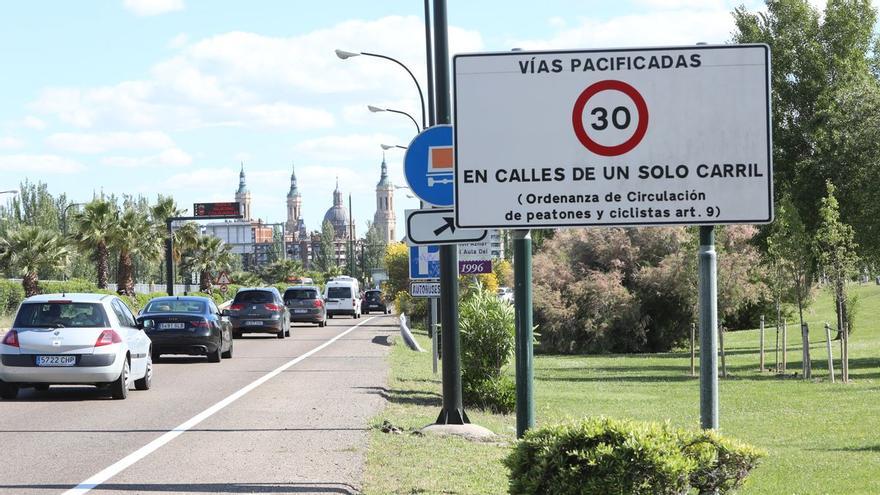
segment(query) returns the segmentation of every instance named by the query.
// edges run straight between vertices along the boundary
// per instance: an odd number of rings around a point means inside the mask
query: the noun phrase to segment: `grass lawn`
[[[809,311],[813,380],[807,382],[793,375],[801,369],[800,333],[796,324],[788,327],[788,373],[784,376],[758,370],[758,330],[727,333],[725,339],[729,377],[720,381],[720,431],[769,451],[769,455],[748,480],[742,494],[880,494],[880,285],[852,286],[852,291],[859,296],[855,331],[850,340],[850,385],[828,382],[824,321],[833,321],[832,300],[824,291]],[[423,437],[410,433],[436,420],[441,400],[440,378],[431,373],[431,353],[413,353],[398,342],[391,353],[391,374],[387,391],[388,407],[372,421],[377,427],[384,419],[406,431],[401,435],[372,430],[364,491],[369,494],[421,494],[425,493],[506,494],[507,472],[501,463],[514,439],[515,417],[468,411],[471,421],[499,433],[502,441],[489,444],[472,443],[452,438]],[[535,400],[538,425],[596,415],[663,421],[695,429],[699,426],[699,378],[689,376],[689,351],[648,355],[537,356],[535,362]],[[775,329],[766,329],[767,366],[774,365]],[[834,341],[835,369],[839,376],[839,346]],[[426,334],[419,335],[423,348],[431,349]]]

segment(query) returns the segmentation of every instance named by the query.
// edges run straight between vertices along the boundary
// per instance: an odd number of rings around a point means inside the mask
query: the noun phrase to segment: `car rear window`
[[[377,291],[367,291],[365,295],[366,299],[372,301],[377,301],[381,299],[381,292]]]
[[[259,290],[252,290],[250,291],[242,291],[237,293],[234,300],[234,303],[248,303],[261,304],[274,302],[274,298],[271,292]]]
[[[328,298],[338,298],[336,299],[344,298],[348,298],[352,297],[351,294],[351,287],[329,287],[328,290]]]
[[[290,289],[285,292],[284,297],[285,301],[293,300],[312,299],[316,299],[318,295],[317,291],[313,289]]]
[[[203,301],[187,300],[155,300],[149,302],[144,311],[146,313],[186,313],[203,314],[205,311],[205,305]]]
[[[22,304],[15,319],[14,326],[26,328],[83,328],[109,326],[106,314],[102,305],[97,303],[85,303],[67,302],[59,303],[50,302],[46,303],[30,303]]]

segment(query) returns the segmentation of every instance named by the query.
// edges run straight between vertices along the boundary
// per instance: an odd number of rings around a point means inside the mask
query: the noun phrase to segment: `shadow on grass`
[[[442,406],[442,395],[434,392],[419,390],[402,390],[396,389],[392,390],[384,387],[370,386],[365,387],[356,387],[354,388],[364,390],[368,393],[378,395],[389,402],[399,404],[423,406],[436,407]]]

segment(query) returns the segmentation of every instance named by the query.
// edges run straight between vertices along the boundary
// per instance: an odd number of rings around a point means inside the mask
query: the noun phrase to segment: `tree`
[[[39,293],[38,281],[40,272],[60,270],[67,264],[69,253],[60,236],[35,226],[22,226],[9,232],[0,241],[0,259],[12,270],[22,276],[22,284],[27,298]]]
[[[819,264],[825,271],[832,283],[835,297],[838,332],[846,328],[851,332],[848,315],[846,281],[855,269],[858,259],[856,252],[858,246],[854,240],[854,233],[852,227],[841,221],[838,202],[835,196],[835,186],[829,180],[826,185],[827,194],[821,201],[821,206],[819,210],[819,227],[816,233],[813,249]]]
[[[871,257],[880,259],[880,228],[876,221],[880,208],[880,189],[864,186],[880,182],[880,69],[880,53],[872,51],[880,42],[874,32],[877,14],[869,0],[829,0],[822,15],[808,0],[768,0],[766,12],[751,13],[741,6],[733,12],[738,32],[733,36],[735,42],[759,42],[770,44],[773,59],[771,79],[772,91],[775,189],[779,198],[788,193],[810,233],[817,228],[816,199],[825,195],[825,182],[830,179],[838,188],[839,211],[843,221],[855,227],[855,239]]]
[[[124,295],[134,295],[134,260],[136,256],[146,259],[157,259],[161,253],[160,240],[153,237],[145,237],[143,233],[151,231],[149,219],[146,214],[131,208],[127,208],[113,228],[111,238],[113,247],[119,251],[117,274],[117,293]]]
[[[362,264],[362,270],[365,277],[371,274],[372,270],[382,268],[387,245],[384,237],[379,230],[376,225],[368,221],[363,247]]]
[[[268,265],[262,270],[261,277],[264,282],[270,284],[287,282],[303,272],[302,262],[294,259],[287,259],[285,260],[278,260]]]
[[[336,266],[335,245],[335,229],[330,221],[326,220],[322,223],[322,229],[320,237],[320,241],[317,252],[314,255],[315,268],[319,271],[324,272],[329,272],[331,268]]]
[[[189,270],[199,272],[200,284],[200,291],[208,293],[212,292],[213,286],[214,274],[220,271],[227,270],[230,268],[232,261],[232,254],[230,248],[218,238],[206,235],[200,237],[194,249],[184,258],[183,263]],[[244,281],[235,280],[240,283]]]
[[[77,214],[73,220],[73,231],[71,236],[80,248],[90,252],[96,266],[97,286],[101,289],[106,289],[109,275],[109,266],[110,246],[115,232],[118,219],[118,210],[115,205],[102,199],[96,199],[85,205],[82,212]]]
[[[790,196],[786,193],[776,207],[776,219],[770,228],[767,240],[767,263],[772,276],[767,279],[771,286],[777,305],[777,320],[780,314],[780,306],[783,301],[793,300],[797,305],[800,324],[803,328],[804,320],[804,311],[811,301],[815,260],[812,244],[797,209],[792,202]]]
[[[409,250],[406,244],[398,242],[394,242],[387,246],[384,258],[384,264],[389,277],[386,283],[387,287],[386,292],[390,297],[394,297],[399,291],[408,291],[409,279]]]

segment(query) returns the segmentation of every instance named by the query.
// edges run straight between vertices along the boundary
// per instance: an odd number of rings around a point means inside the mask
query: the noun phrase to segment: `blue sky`
[[[52,193],[65,193],[75,201],[90,200],[93,191],[149,195],[170,194],[186,209],[194,202],[233,200],[240,161],[245,163],[255,216],[270,222],[284,221],[291,162],[296,164],[307,229],[316,229],[331,201],[336,176],[345,195],[351,194],[358,231],[363,234],[366,221],[372,219],[383,144],[408,144],[415,132],[411,121],[400,115],[368,112],[368,103],[419,114],[418,96],[406,73],[392,63],[363,57],[342,61],[333,54],[334,48],[381,53],[405,62],[425,85],[422,2],[413,0],[308,2],[288,0],[108,0],[83,2],[33,1],[5,3],[0,21],[0,190],[13,188],[24,179],[47,182]],[[608,1],[546,0],[539,2],[485,0],[470,2],[449,0],[450,53],[526,49],[675,45],[727,41],[733,29],[730,13],[739,0],[634,0]],[[402,152],[386,152],[392,181],[403,186]],[[419,205],[402,190],[397,192],[398,232],[403,232],[403,209]],[[760,1],[746,0],[748,8],[760,8]]]

